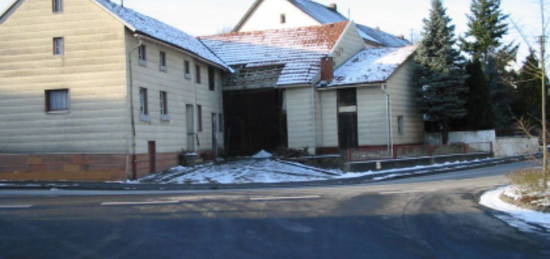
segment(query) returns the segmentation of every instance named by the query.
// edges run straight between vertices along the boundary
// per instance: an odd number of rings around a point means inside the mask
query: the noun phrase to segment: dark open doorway
[[[225,127],[226,150],[229,155],[250,155],[262,149],[272,151],[287,146],[287,129],[286,114],[283,108],[283,90],[268,89],[268,90],[228,91],[224,93],[224,109],[226,114]]]

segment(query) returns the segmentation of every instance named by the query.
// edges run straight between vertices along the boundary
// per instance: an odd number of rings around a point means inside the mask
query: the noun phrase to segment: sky
[[[255,0],[142,0],[124,0],[125,6],[161,20],[193,35],[207,35],[219,33],[225,29],[233,27],[245,13]],[[416,40],[423,26],[422,20],[428,16],[431,0],[316,0],[324,4],[336,3],[340,12],[346,16],[350,14],[351,19],[358,23],[364,24],[373,27],[379,27],[383,30],[398,35],[403,35],[410,40],[412,34]],[[540,35],[540,27],[538,21],[538,0],[502,0],[502,8],[520,28],[529,40],[533,42],[536,35]],[[444,4],[448,10],[449,15],[456,26],[457,35],[462,35],[467,29],[467,20],[466,15],[469,11],[470,0],[443,0]],[[510,32],[505,41],[515,41],[522,44],[520,57],[524,57],[527,53],[527,45],[517,31],[514,26],[510,26]],[[0,0],[0,10],[4,9],[12,0]],[[121,0],[112,0],[116,3]]]

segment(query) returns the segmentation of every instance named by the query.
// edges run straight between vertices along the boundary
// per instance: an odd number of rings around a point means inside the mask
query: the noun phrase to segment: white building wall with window
[[[59,12],[54,13],[52,1],[26,1],[6,20],[0,23],[0,152],[21,153],[127,153],[130,126],[126,103],[126,65],[124,36],[125,30],[122,24],[91,1],[86,0],[63,1],[63,6]],[[55,91],[51,96],[51,106],[58,109],[54,111],[48,111],[46,103],[46,90],[67,89],[67,95]],[[54,54],[54,38],[60,37],[64,40],[58,46],[60,53]]]
[[[147,153],[147,141],[155,141],[158,153],[166,153],[186,151],[212,151],[212,114],[215,113],[218,121],[219,114],[223,114],[223,99],[221,73],[220,69],[215,69],[215,87],[213,92],[209,88],[208,65],[195,59],[179,50],[144,39],[142,43],[146,46],[146,60],[139,60],[138,50],[132,53],[132,82],[134,89],[134,99],[137,103],[134,107],[134,115],[136,119],[136,139],[137,153]],[[196,132],[195,144],[196,150],[188,150],[186,108],[189,104],[194,105]],[[148,95],[148,114],[145,119],[141,113],[137,102],[140,98],[138,89],[142,87],[147,89]],[[127,50],[135,49],[140,42],[129,31],[126,35],[127,43]],[[161,92],[166,92],[167,109],[168,113],[163,115],[161,111]],[[223,148],[223,133],[219,129],[215,131],[218,148]],[[198,105],[202,106],[202,131],[199,131]],[[196,65],[200,66],[201,74],[200,84],[196,79]],[[161,53],[165,53],[166,66],[161,66]],[[189,62],[189,74],[185,73],[185,61]]]

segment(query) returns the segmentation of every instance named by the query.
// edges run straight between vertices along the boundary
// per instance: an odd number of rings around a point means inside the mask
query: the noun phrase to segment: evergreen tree
[[[479,130],[494,129],[494,115],[490,103],[490,97],[487,84],[487,80],[482,68],[481,62],[477,60],[474,61],[466,66],[466,71],[469,77],[466,81],[466,84],[468,88],[468,93],[466,99],[466,107],[467,113],[466,117],[462,120],[464,125],[462,129],[467,130]]]
[[[432,5],[429,18],[424,20],[423,40],[417,50],[417,55],[414,57],[417,64],[418,85],[420,94],[419,105],[427,120],[437,123],[443,135],[443,141],[446,145],[448,141],[449,124],[451,120],[461,118],[466,115],[465,102],[463,98],[467,90],[464,84],[465,76],[461,66],[462,58],[459,52],[454,47],[456,42],[454,32],[455,26],[451,24],[451,20],[441,2],[441,0],[432,0]]]
[[[491,109],[494,114],[496,128],[501,130],[509,128],[513,125],[512,120],[511,106],[514,102],[512,93],[513,91],[511,82],[516,73],[507,69],[508,64],[516,58],[518,46],[513,43],[503,46],[502,37],[508,33],[507,15],[501,11],[501,0],[472,0],[471,9],[471,13],[468,17],[468,30],[465,35],[461,40],[461,44],[462,50],[468,54],[472,61],[478,60],[480,61],[487,80],[487,87],[489,88]]]
[[[467,16],[468,18],[468,30],[465,35],[467,37],[461,39],[462,49],[472,57],[472,60],[480,60],[483,64],[487,64],[489,56],[502,45],[501,38],[508,33],[508,25],[506,22],[508,15],[503,14],[500,8],[501,2],[500,0],[473,0],[470,8],[471,14]]]
[[[521,68],[517,79],[516,100],[514,107],[514,112],[518,118],[523,117],[530,120],[534,123],[538,123],[541,117],[541,86],[542,84],[540,76],[542,74],[539,61],[534,51],[530,51],[530,55],[526,59]],[[547,103],[546,110],[550,112],[550,104]]]

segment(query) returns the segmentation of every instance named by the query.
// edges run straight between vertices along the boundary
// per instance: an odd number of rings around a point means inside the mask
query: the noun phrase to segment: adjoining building
[[[257,1],[233,33],[196,38],[157,20],[106,0],[17,0],[0,18],[0,174],[0,179],[33,180],[121,180],[139,177],[177,165],[179,154],[188,153],[212,158],[225,147],[227,153],[248,154],[263,149],[291,148],[305,150],[311,153],[332,153],[354,147],[374,147],[423,143],[423,122],[415,103],[411,58],[416,48],[398,37],[348,21],[332,7],[327,7],[308,0],[278,1],[284,8],[285,16],[280,16],[279,27],[247,31],[275,0]],[[311,19],[311,25],[290,22]]]
[[[17,0],[0,18],[0,179],[120,180],[137,177],[178,164],[178,154],[184,151],[213,155],[223,144],[223,126],[222,74],[233,71],[196,38],[157,20],[105,0],[69,0],[65,1]]]

